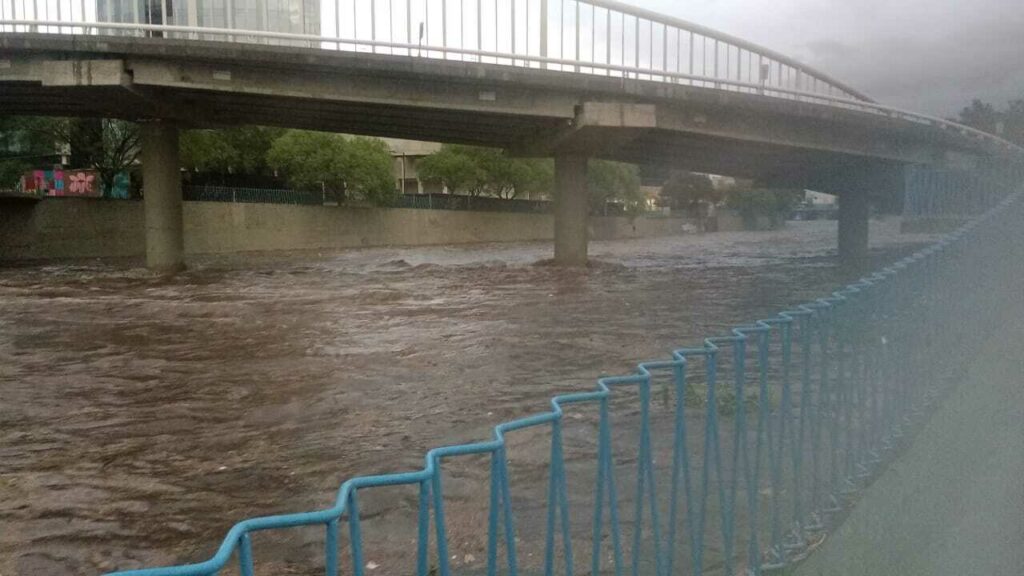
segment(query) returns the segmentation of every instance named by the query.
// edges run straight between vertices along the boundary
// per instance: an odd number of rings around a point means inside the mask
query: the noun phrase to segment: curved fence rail
[[[360,514],[360,497],[381,487],[408,486],[418,494],[414,573],[419,576],[451,574],[448,503],[443,490],[445,460],[481,456],[489,461],[486,573],[594,574],[761,573],[781,569],[805,556],[914,428],[930,403],[959,376],[974,352],[994,328],[1024,273],[1010,263],[1024,238],[1022,193],[1014,194],[977,219],[931,245],[826,296],[703,342],[701,347],[677,349],[665,360],[641,363],[633,375],[600,379],[595,390],[554,397],[548,412],[498,425],[489,441],[431,449],[421,471],[353,478],[340,486],[334,506],[319,511],[249,519],[234,525],[213,557],[198,564],[123,572],[119,576],[212,576],[235,561],[242,576],[255,574],[253,533],[308,526],[324,530],[323,572],[337,575],[344,557],[356,576],[366,573],[363,530],[369,520]],[[526,429],[543,430],[550,439],[550,455],[545,463],[546,503],[536,530],[518,524],[507,438]],[[579,437],[579,426],[595,447],[590,478],[579,472],[580,458],[566,458],[566,447]],[[535,567],[524,567],[526,556],[539,558]],[[589,413],[591,418],[569,419],[568,413]],[[585,568],[579,565],[581,546],[587,552]],[[347,527],[347,546],[341,546],[343,525]]]
[[[703,87],[822,104],[938,127],[1006,149],[1014,147],[1000,138],[947,120],[877,104],[861,92],[825,74],[774,51],[705,27],[610,0],[51,0],[49,0],[0,0],[0,33],[52,33],[98,35],[121,35],[268,44],[504,65]]]

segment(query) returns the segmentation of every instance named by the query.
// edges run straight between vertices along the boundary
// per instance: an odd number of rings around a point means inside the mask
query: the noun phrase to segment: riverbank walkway
[[[847,519],[809,559],[794,571],[795,576],[970,576],[1015,576],[1024,573],[1024,305],[1007,311],[1005,329],[992,333],[967,373],[967,379],[948,394],[915,439],[913,444],[864,494]]]

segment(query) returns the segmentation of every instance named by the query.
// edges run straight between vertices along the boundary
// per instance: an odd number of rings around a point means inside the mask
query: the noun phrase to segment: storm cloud
[[[1024,0],[779,0],[756,2],[749,0],[631,0],[634,4],[733,34],[789,55],[846,82],[883,103],[902,108],[944,116],[952,116],[975,97],[1002,106],[1010,99],[1024,98]]]

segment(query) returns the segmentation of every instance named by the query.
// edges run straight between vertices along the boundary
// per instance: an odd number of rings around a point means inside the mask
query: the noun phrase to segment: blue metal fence
[[[188,201],[242,203],[262,203],[304,205],[318,206],[328,204],[336,204],[344,201],[343,195],[330,191],[316,191],[264,188],[194,185],[183,186],[183,198]],[[551,213],[551,201],[515,199],[448,194],[404,194],[396,197],[393,207],[422,209],[530,213]],[[624,213],[621,208],[611,208],[612,215],[620,215]]]
[[[215,186],[202,185],[204,186],[183,186],[183,200],[192,201],[242,203],[262,203],[308,205],[322,205],[329,201],[336,201],[336,195],[323,191],[312,191],[281,189]]]
[[[509,199],[481,196],[474,197],[469,195],[447,194],[404,194],[397,199],[396,207],[404,208],[502,212],[525,213],[550,213],[552,203],[548,201],[517,199]]]
[[[702,347],[677,349],[665,360],[641,363],[634,374],[600,379],[595,390],[553,397],[550,411],[498,425],[489,441],[433,449],[419,471],[349,479],[340,488],[333,506],[319,511],[248,519],[233,526],[211,559],[196,564],[123,572],[119,576],[195,576],[216,574],[233,562],[242,576],[254,575],[253,533],[304,526],[321,527],[324,535],[323,569],[328,576],[340,574],[342,556],[348,556],[354,576],[366,572],[360,494],[384,486],[410,486],[418,492],[415,575],[452,574],[442,464],[449,459],[479,454],[489,459],[486,573],[528,574],[518,550],[531,536],[543,541],[542,573],[634,574],[768,573],[783,568],[804,556],[910,433],[928,406],[957,374],[986,330],[998,324],[1009,262],[1024,239],[1019,225],[1024,208],[1018,193],[1001,201],[992,210],[928,247],[817,300],[703,341]],[[538,426],[551,434],[543,527],[529,535],[516,525],[506,435]],[[576,423],[565,416],[569,410],[592,410],[597,455],[592,484],[569,480],[564,427]],[[621,421],[613,435],[613,408],[628,402],[637,427],[626,432]],[[637,441],[627,458],[616,454],[615,443],[634,432]],[[588,558],[580,558],[580,524],[586,523]],[[571,504],[580,492],[588,492],[587,512]],[[344,549],[341,545],[343,526],[349,532]]]
[[[968,217],[979,215],[988,210],[1011,190],[1021,177],[1021,168],[1009,167],[1000,169],[976,170],[939,169],[933,167],[909,166],[905,169],[905,196],[903,213],[905,217],[953,216]]]

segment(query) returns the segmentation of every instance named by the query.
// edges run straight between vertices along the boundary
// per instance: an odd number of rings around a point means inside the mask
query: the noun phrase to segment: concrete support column
[[[839,198],[838,235],[838,248],[840,264],[856,266],[863,263],[867,260],[869,253],[869,196],[867,190],[859,190],[845,192]]]
[[[581,154],[564,154],[556,156],[555,163],[554,240],[554,261],[556,265],[567,266],[582,266],[587,264],[589,204],[588,200],[587,177],[588,158]]]
[[[141,124],[143,195],[146,236],[146,262],[149,269],[162,273],[174,273],[184,269],[183,212],[177,126],[170,123],[160,122],[149,122]]]

